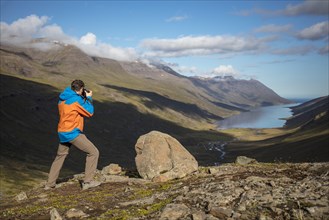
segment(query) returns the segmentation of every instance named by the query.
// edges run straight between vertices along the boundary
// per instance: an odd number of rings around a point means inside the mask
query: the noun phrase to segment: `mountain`
[[[290,101],[281,98],[271,90],[256,80],[242,80],[232,79],[224,81],[191,78],[182,76],[166,66],[157,64],[149,65],[138,61],[134,62],[124,62],[88,55],[75,46],[53,42],[52,49],[48,50],[42,50],[34,48],[26,48],[0,44],[0,68],[1,109],[0,113],[1,131],[1,187],[2,193],[13,186],[26,186],[44,178],[56,153],[58,142],[56,130],[58,121],[57,103],[59,93],[75,79],[79,78],[85,81],[87,88],[93,90],[94,96],[95,114],[92,119],[86,120],[85,131],[87,135],[99,149],[101,153],[99,165],[104,166],[110,163],[117,163],[125,167],[134,167],[134,146],[138,137],[152,130],[157,130],[170,134],[181,142],[196,158],[201,165],[213,164],[218,161],[218,156],[202,146],[210,141],[221,141],[232,140],[232,136],[216,131],[216,121],[256,106],[285,103]],[[70,174],[83,171],[85,155],[77,150],[73,149],[66,161],[62,175]]]
[[[94,88],[104,92],[104,84],[116,85],[115,93],[122,93],[119,88],[126,88],[148,92],[156,93],[169,99],[197,106],[204,112],[208,112],[210,117],[205,119],[212,119],[211,115],[216,119],[229,116],[248,109],[262,105],[272,105],[290,102],[280,97],[274,92],[256,80],[239,80],[235,79],[224,81],[218,81],[215,79],[206,80],[194,78],[184,77],[167,66],[154,62],[148,65],[139,61],[131,62],[120,62],[113,60],[97,57],[89,56],[76,47],[71,45],[63,45],[56,42],[51,50],[43,51],[30,48],[18,48],[11,46],[1,45],[1,72],[5,74],[13,75],[21,77],[26,77],[30,80],[35,80],[61,88],[73,77],[79,76],[90,82]],[[136,95],[141,99],[148,98],[132,92],[135,97]],[[184,117],[185,115],[178,114],[178,118]],[[104,98],[104,94],[97,98]],[[154,113],[154,108],[150,110]]]
[[[224,100],[232,106],[238,107],[242,109],[249,109],[252,107],[261,106],[265,106],[290,103],[291,102],[277,95],[275,92],[256,80],[237,80],[231,76],[227,77],[202,78],[204,79],[197,78],[193,78],[192,81],[194,84],[202,88],[216,100],[215,104],[221,107],[224,102]]]
[[[293,107],[292,108],[293,116],[289,118],[288,119],[285,125],[287,127],[300,127],[304,128],[311,127],[315,125],[328,125],[329,115],[329,96],[323,96],[325,97],[320,97],[306,102],[300,105]]]

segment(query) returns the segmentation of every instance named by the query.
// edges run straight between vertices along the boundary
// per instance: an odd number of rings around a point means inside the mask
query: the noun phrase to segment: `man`
[[[84,122],[84,117],[91,117],[95,111],[92,102],[92,92],[84,89],[85,85],[83,81],[79,80],[75,80],[71,83],[71,87],[68,87],[60,94],[58,106],[60,119],[58,125],[58,133],[60,142],[58,148],[57,155],[52,164],[49,174],[48,180],[44,189],[50,189],[56,187],[56,182],[65,159],[69,152],[70,147],[73,145],[82,151],[87,153],[85,168],[85,176],[82,185],[83,190],[94,187],[99,186],[100,182],[93,180],[98,162],[99,154],[98,150],[91,141],[89,141],[83,132]]]

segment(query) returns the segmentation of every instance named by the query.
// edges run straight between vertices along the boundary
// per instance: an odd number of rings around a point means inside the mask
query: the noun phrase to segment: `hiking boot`
[[[82,190],[85,190],[91,188],[96,187],[102,184],[100,183],[102,182],[96,181],[92,181],[90,182],[86,182],[82,183]]]

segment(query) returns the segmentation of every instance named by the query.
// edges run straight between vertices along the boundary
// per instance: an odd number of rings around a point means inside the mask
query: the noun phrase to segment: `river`
[[[257,128],[255,129],[264,128],[272,128],[283,127],[285,123],[285,119],[293,115],[289,107],[295,106],[300,104],[298,103],[294,103],[292,104],[280,105],[261,107],[253,109],[248,112],[244,112],[238,115],[233,116],[225,119],[218,122],[219,129],[240,128]]]

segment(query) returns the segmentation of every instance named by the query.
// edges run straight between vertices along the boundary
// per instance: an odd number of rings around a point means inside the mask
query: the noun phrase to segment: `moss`
[[[117,220],[125,220],[130,218],[128,217],[132,217],[131,216],[127,210],[117,209],[112,209],[105,212],[100,216],[96,219],[100,219]]]
[[[119,220],[124,220],[139,217],[145,217],[149,215],[162,209],[163,208],[173,200],[173,197],[171,197],[166,199],[150,205],[146,205],[141,207],[132,206],[124,210],[122,209],[112,209],[105,212],[100,216],[96,218],[98,219]]]
[[[165,191],[169,189],[173,186],[173,182],[164,182],[166,183],[162,183],[159,188],[158,191]]]
[[[137,199],[144,198],[150,196],[154,193],[153,189],[140,189],[138,190],[132,195],[130,199]]]
[[[139,209],[138,211],[138,215],[141,216],[145,216],[160,210],[163,208],[173,200],[173,197],[170,197],[157,203],[153,203],[153,204],[148,206],[143,209]]]
[[[114,195],[110,193],[98,192],[96,194],[87,198],[87,200],[95,203],[98,203],[106,201],[109,198],[107,197],[111,197]]]

